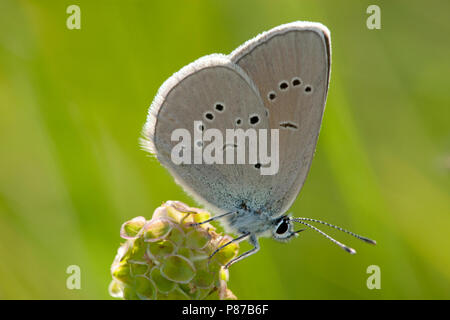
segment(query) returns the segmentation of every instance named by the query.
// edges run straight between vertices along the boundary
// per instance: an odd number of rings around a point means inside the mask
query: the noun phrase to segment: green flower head
[[[231,237],[217,233],[215,228],[209,223],[193,226],[192,223],[204,221],[210,218],[210,214],[203,210],[189,207],[181,202],[173,201],[168,201],[154,211],[152,219],[147,221],[144,217],[137,217],[124,223],[121,228],[120,236],[126,240],[120,247],[111,268],[112,280],[109,288],[110,296],[127,299],[148,299],[152,300],[177,299],[236,299],[233,293],[227,288],[228,270],[224,269],[224,265],[235,257],[239,250],[238,244],[232,243],[216,253],[213,257],[209,258],[216,248],[232,239]]]

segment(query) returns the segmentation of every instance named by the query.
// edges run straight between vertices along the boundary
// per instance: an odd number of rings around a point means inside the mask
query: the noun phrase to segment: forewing
[[[192,153],[198,147],[193,138],[195,129],[194,121],[202,121],[204,126],[204,134],[209,129],[217,129],[223,134],[223,150],[234,146],[226,146],[226,129],[268,128],[268,121],[264,106],[258,92],[246,74],[224,56],[212,55],[200,59],[184,68],[166,81],[161,88],[151,107],[144,131],[145,140],[144,145],[147,150],[155,154],[160,162],[169,170],[179,184],[198,201],[210,208],[222,211],[228,211],[237,208],[240,204],[241,199],[251,198],[258,189],[257,183],[260,178],[260,171],[250,164],[174,164],[171,157],[172,150],[179,141],[172,141],[171,136],[174,130],[182,128],[188,130],[192,138]],[[252,125],[249,121],[249,116],[258,115],[258,125]],[[207,113],[213,114],[213,121],[206,117]],[[223,106],[222,110],[215,109],[218,103]]]

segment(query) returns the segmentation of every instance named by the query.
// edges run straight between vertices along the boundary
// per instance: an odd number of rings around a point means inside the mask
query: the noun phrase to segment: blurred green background
[[[181,67],[201,56],[215,52],[228,53],[248,39],[279,24],[299,20],[319,21],[331,30],[333,60],[329,96],[315,159],[303,190],[291,210],[294,215],[322,219],[376,239],[379,245],[373,247],[345,235],[323,228],[359,252],[353,257],[310,230],[287,245],[263,238],[261,252],[231,267],[229,288],[241,299],[450,299],[450,151],[449,108],[450,34],[449,1],[290,1],[233,0],[177,1],[97,1],[0,0],[0,299],[108,299],[109,269],[120,243],[119,232],[121,223],[139,215],[150,218],[154,209],[166,200],[179,200],[196,205],[175,183],[167,171],[139,148],[138,140],[148,107],[162,82]],[[82,290],[68,290],[66,268],[73,264],[81,266]],[[381,6],[381,30],[368,30],[366,9],[371,3]],[[75,3],[81,7],[81,30],[68,30],[66,7]],[[368,265],[378,265],[381,269],[381,290],[369,290],[366,285]]]

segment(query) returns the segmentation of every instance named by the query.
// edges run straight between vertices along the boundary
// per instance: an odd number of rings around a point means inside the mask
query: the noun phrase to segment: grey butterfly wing
[[[327,95],[330,72],[331,56],[330,38],[328,29],[323,25],[316,23],[295,22],[277,27],[252,39],[231,53],[230,59],[244,70],[256,85],[265,106],[270,112],[269,123],[270,128],[279,128],[280,155],[279,172],[274,177],[261,177],[261,187],[272,190],[266,206],[274,215],[287,211],[302,188],[311,164],[318,138]]]
[[[258,191],[258,182],[261,173],[251,164],[177,164],[173,162],[172,153],[179,140],[172,141],[172,133],[178,129],[186,129],[193,138],[196,129],[193,121],[202,121],[204,134],[210,129],[219,130],[225,138],[227,129],[233,129],[240,128],[244,130],[255,126],[249,123],[249,117],[258,114],[258,128],[265,128],[269,126],[264,106],[258,92],[251,81],[243,71],[225,56],[219,55],[210,55],[202,58],[184,68],[167,80],[160,89],[150,109],[147,122],[144,128],[144,147],[156,156],[163,166],[169,170],[179,184],[199,202],[216,211],[231,211],[239,206],[241,199],[252,198],[254,193]],[[194,142],[191,150],[184,150],[193,154],[198,146]],[[223,149],[234,146],[227,146],[225,139],[222,143]],[[216,107],[217,103],[222,106],[219,111]],[[214,119],[208,119],[207,114],[211,114]]]

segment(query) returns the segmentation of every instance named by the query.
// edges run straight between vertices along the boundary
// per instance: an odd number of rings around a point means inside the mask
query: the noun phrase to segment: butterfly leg
[[[210,259],[219,251],[225,247],[232,243],[238,243],[242,241],[251,234],[249,233],[244,233],[244,234],[230,241],[219,247],[210,255],[208,259]]]
[[[211,221],[216,220],[231,214],[236,213],[237,212],[229,212],[216,216],[213,217],[204,221],[197,223],[192,223],[191,226],[198,226],[202,224],[207,223]]]
[[[252,236],[251,234],[249,241],[254,247],[254,248],[246,252],[235,258],[226,264],[225,269],[227,269],[233,264],[259,251],[260,248],[259,243],[256,236],[253,234]]]

